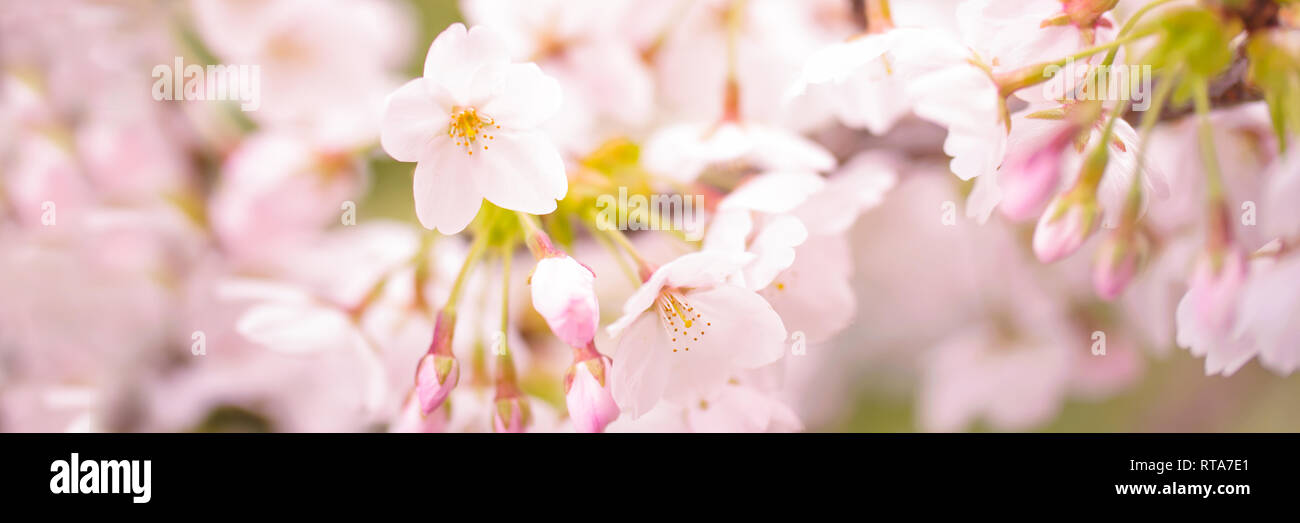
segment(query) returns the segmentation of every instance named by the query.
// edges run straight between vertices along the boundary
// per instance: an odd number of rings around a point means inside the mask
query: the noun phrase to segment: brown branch
[[[1216,109],[1232,107],[1243,104],[1263,100],[1263,94],[1248,82],[1247,75],[1249,67],[1248,61],[1239,47],[1233,62],[1226,71],[1211,81],[1209,89],[1211,108]],[[1170,121],[1180,119],[1193,113],[1194,107],[1190,101],[1176,106],[1171,100],[1160,111],[1160,121]],[[1135,126],[1139,125],[1143,112],[1130,112],[1125,115],[1126,121]],[[1151,92],[1156,90],[1152,87]]]

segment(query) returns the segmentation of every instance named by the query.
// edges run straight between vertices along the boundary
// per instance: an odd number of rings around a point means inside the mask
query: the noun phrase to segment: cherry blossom
[[[545,257],[539,261],[530,278],[533,306],[546,320],[552,331],[564,342],[575,347],[584,347],[593,339],[599,320],[599,308],[592,288],[594,274],[570,256]]]
[[[390,95],[385,112],[382,139],[384,150],[399,161],[418,162],[413,180],[417,213],[423,225],[449,235],[463,230],[475,216],[483,198],[506,209],[545,215],[555,209],[555,200],[563,198],[568,188],[562,157],[546,137],[535,129],[559,109],[561,98],[558,82],[542,73],[533,63],[511,63],[506,42],[488,27],[478,26],[470,30],[456,23],[435,38],[425,61],[424,77],[409,81]]]
[[[1259,430],[1261,418],[1237,413],[1286,411],[1283,391],[1300,367],[1300,158],[1294,111],[1300,19],[1270,2],[1063,0],[463,0],[435,3],[406,0],[189,0],[160,11],[147,2],[7,2],[0,23],[0,343],[0,429],[21,431],[664,432],[1148,430]],[[256,109],[226,100],[153,96],[149,72],[178,62],[199,67],[258,66]],[[1154,89],[1124,98],[1121,69]],[[1264,428],[1287,431],[1297,420],[1272,415]],[[1206,410],[1206,394],[1234,400]],[[1135,404],[1143,417],[1081,414],[1126,412]]]
[[[619,341],[611,376],[613,394],[619,405],[634,418],[646,413],[663,397],[676,398],[694,391],[707,390],[723,385],[730,373],[736,370],[756,368],[781,358],[786,332],[780,318],[764,300],[752,291],[724,282],[725,278],[744,264],[750,256],[709,251],[685,255],[658,268],[624,305],[622,316],[607,328]]]

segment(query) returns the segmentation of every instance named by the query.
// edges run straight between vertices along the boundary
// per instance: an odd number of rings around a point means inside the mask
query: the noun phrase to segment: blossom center
[[[664,289],[656,300],[656,307],[663,325],[670,339],[670,345],[673,353],[690,351],[690,346],[695,343],[705,334],[705,328],[712,325],[711,321],[686,301],[685,297],[675,291]]]
[[[473,155],[476,149],[489,150],[489,146],[485,142],[495,137],[487,132],[493,129],[500,129],[500,127],[490,116],[479,113],[474,107],[457,107],[452,112],[447,131],[448,136],[454,139],[457,146],[464,148],[468,155]]]

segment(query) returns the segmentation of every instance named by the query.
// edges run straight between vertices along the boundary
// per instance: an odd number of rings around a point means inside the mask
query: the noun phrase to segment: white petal
[[[703,243],[703,250],[720,250],[734,252],[742,252],[746,251],[748,237],[753,228],[753,222],[750,211],[742,208],[719,210],[710,222],[708,230]]]
[[[768,172],[749,180],[727,196],[720,204],[721,209],[742,208],[767,213],[787,213],[803,203],[808,197],[824,188],[825,180],[820,176],[810,172]]]
[[[563,161],[557,149],[542,134],[533,132],[500,132],[491,140],[490,149],[476,152],[474,160],[479,164],[473,173],[474,183],[484,198],[503,208],[540,215],[555,211],[557,201],[567,194],[567,180]]]
[[[792,332],[803,332],[808,343],[818,343],[826,340],[850,324],[856,310],[856,300],[848,278],[852,270],[847,239],[839,235],[811,237],[797,249],[793,265],[776,277],[775,283],[767,286],[760,293],[780,316],[787,329]]]
[[[605,328],[610,336],[618,336],[621,331],[629,325],[644,311],[652,305],[664,286],[681,287],[705,287],[721,284],[751,261],[755,257],[752,253],[718,250],[705,250],[684,255],[658,268],[624,303],[623,316]]]
[[[856,220],[859,214],[881,203],[885,194],[898,182],[896,159],[891,155],[868,151],[857,155],[844,165],[842,169],[830,177],[822,190],[811,196],[794,212],[814,234],[837,234],[846,231]]]
[[[419,160],[421,151],[429,147],[433,139],[444,133],[449,121],[449,115],[430,96],[426,82],[422,77],[408,82],[396,91],[390,94],[386,102],[381,131],[381,145],[388,154],[399,161],[412,162]]]
[[[688,410],[688,420],[693,431],[703,433],[760,432],[766,431],[771,420],[772,410],[768,403],[776,403],[751,387],[732,385],[722,388],[716,395],[700,406]]]
[[[869,35],[849,41],[829,45],[809,56],[805,63],[801,76],[792,91],[791,95],[798,96],[808,84],[825,84],[842,82],[855,74],[864,66],[880,58],[893,43],[893,36],[887,33]]]
[[[969,180],[978,176],[995,172],[1004,157],[1006,142],[1003,128],[995,123],[990,123],[984,130],[974,132],[953,127],[944,142],[944,153],[953,158],[950,164],[951,171],[963,180]]]
[[[469,178],[476,176],[475,169],[478,167],[470,156],[447,137],[438,137],[432,147],[421,157],[414,174],[414,196],[417,215],[422,225],[448,235],[460,232],[473,220],[482,202],[482,196]]]
[[[804,171],[826,172],[837,166],[833,155],[821,145],[803,136],[780,128],[754,125],[749,128],[752,141],[753,155],[760,166],[772,170]]]
[[[527,130],[536,128],[556,114],[560,108],[562,100],[561,87],[555,79],[545,74],[533,63],[488,66],[483,68],[476,73],[471,89],[473,98],[483,97],[486,101],[479,109],[504,129]]]
[[[456,22],[440,33],[431,45],[424,65],[424,77],[448,89],[453,96],[463,101],[468,95],[470,84],[477,70],[485,66],[506,64],[510,62],[509,50],[506,41],[493,30],[485,26],[477,26],[467,31],[463,24]]]
[[[296,304],[262,304],[251,308],[237,321],[236,330],[247,338],[272,350],[297,354],[337,349],[354,344],[357,340],[356,333],[348,319],[339,311],[322,307],[304,306]]]
[[[612,337],[616,337],[629,325],[634,321],[647,309],[652,305],[662,289],[667,279],[667,274],[662,267],[657,270],[636,289],[624,303],[623,315],[606,328],[607,333]]]
[[[1002,200],[1002,191],[998,181],[1000,172],[995,170],[979,175],[970,194],[967,199],[965,215],[969,218],[974,218],[978,223],[985,224],[993,211]]]
[[[953,130],[975,133],[988,132],[993,124],[998,124],[999,112],[997,89],[985,72],[972,65],[962,65],[939,70],[916,79],[911,84],[910,92],[914,111],[919,117]],[[952,95],[961,92],[961,97]]]
[[[799,219],[791,216],[782,215],[774,218],[755,237],[750,249],[757,257],[745,268],[745,282],[750,290],[758,290],[768,286],[780,273],[792,265],[795,260],[795,247],[803,243],[808,237],[808,231]]]
[[[663,395],[669,376],[667,336],[655,314],[643,314],[620,336],[611,371],[611,390],[618,405],[633,418],[638,417],[651,409]]]
[[[753,259],[753,254],[722,251],[700,251],[681,256],[659,268],[656,272],[665,275],[664,284],[675,287],[706,287],[722,283],[730,275],[739,270]]]
[[[685,298],[701,317],[706,334],[700,338],[700,353],[715,351],[726,356],[727,363],[736,369],[752,369],[771,363],[781,358],[785,349],[784,343],[787,333],[781,319],[767,302],[756,293],[734,285],[720,285],[712,289],[690,293]]]

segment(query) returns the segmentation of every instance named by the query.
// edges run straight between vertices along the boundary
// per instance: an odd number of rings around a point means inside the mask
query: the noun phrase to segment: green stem
[[[1198,78],[1192,82],[1195,108],[1199,121],[1199,141],[1207,179],[1207,196],[1211,204],[1223,201],[1223,186],[1221,173],[1214,142],[1212,125],[1209,118],[1210,106],[1208,91],[1208,79]]]
[[[628,263],[624,255],[617,246],[595,227],[590,224],[584,222],[593,238],[605,248],[616,261],[624,273],[633,283],[633,287],[637,287],[642,283],[640,279],[637,275],[637,271]]]
[[[1209,80],[1203,77],[1195,77],[1192,82],[1194,103],[1199,122],[1199,139],[1206,180],[1206,202],[1207,224],[1206,246],[1208,251],[1216,255],[1215,260],[1216,269],[1223,259],[1217,255],[1222,252],[1232,240],[1232,232],[1228,221],[1227,210],[1221,172],[1214,141],[1212,124],[1209,117],[1210,107],[1208,88]]]
[[[590,216],[592,220],[596,225],[598,232],[603,232],[607,237],[624,250],[637,263],[639,270],[651,273],[649,264],[643,259],[627,237],[613,224],[599,221],[601,219],[601,215],[593,211]]]
[[[508,343],[510,282],[511,278],[511,263],[513,256],[513,247],[507,243],[501,249],[503,278],[502,283],[502,298],[500,328],[500,346],[498,350],[499,366],[499,382],[507,383],[512,385],[516,383],[516,375]]]
[[[1096,188],[1100,183],[1109,159],[1109,148],[1117,121],[1122,118],[1128,107],[1130,101],[1126,99],[1121,101],[1119,105],[1110,116],[1104,128],[1099,141],[1086,159],[1085,176],[1080,180],[1081,186],[1087,188],[1091,193],[1095,193]]]
[[[1136,221],[1141,199],[1141,176],[1145,163],[1145,155],[1151,134],[1159,120],[1163,108],[1168,97],[1172,92],[1181,70],[1177,69],[1167,76],[1160,84],[1153,96],[1151,109],[1144,114],[1138,131],[1140,144],[1136,156],[1135,169],[1125,208],[1125,224]]]
[[[1127,43],[1155,34],[1155,28],[1144,30],[1118,38],[1108,43],[1094,46],[1053,61],[1040,63],[1027,66],[1002,74],[995,75],[994,79],[998,86],[1003,97],[1009,96],[1016,91],[1042,83],[1052,77],[1045,74],[1046,70],[1053,67],[1061,68],[1072,62],[1086,58],[1099,52],[1117,48]]]
[[[543,231],[540,224],[536,216],[516,210],[516,214],[525,233],[525,243],[536,259],[540,260],[549,255],[554,254],[556,251],[551,244],[549,236]]]
[[[1175,0],[1153,0],[1136,11],[1128,18],[1117,34],[1117,38],[1122,37],[1128,34],[1137,26],[1137,22],[1144,16],[1155,8]],[[1103,66],[1107,66],[1113,63],[1119,48],[1110,49],[1102,63]]]
[[[456,307],[469,273],[473,267],[478,261],[486,250],[487,246],[487,234],[478,234],[475,237],[454,282],[447,301],[442,309],[447,315],[454,320]]]

